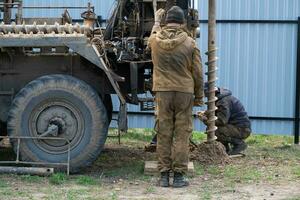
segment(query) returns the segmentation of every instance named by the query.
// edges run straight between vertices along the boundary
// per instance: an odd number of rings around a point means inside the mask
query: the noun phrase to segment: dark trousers
[[[185,173],[187,172],[189,159],[189,139],[192,133],[192,116],[193,98],[193,94],[188,93],[176,92],[156,92],[157,125],[156,129],[157,131],[157,143],[158,165],[160,172],[163,172],[172,170],[176,172]]]
[[[218,141],[219,141],[222,143],[230,143],[232,139],[233,138],[237,139],[241,139],[243,140],[249,137],[251,133],[251,129],[249,128],[245,128],[237,127],[233,125],[229,124],[228,124],[224,126],[219,126],[216,132],[217,140]]]

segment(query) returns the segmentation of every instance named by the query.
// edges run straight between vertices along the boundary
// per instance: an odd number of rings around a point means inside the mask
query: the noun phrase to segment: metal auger
[[[54,34],[74,34],[74,33],[87,35],[87,36],[91,35],[92,31],[92,30],[89,26],[81,25],[77,23],[74,25],[66,23],[65,25],[61,25],[58,23],[53,24],[55,25],[47,25],[47,22],[42,25],[37,25],[36,23],[29,25],[24,24],[20,25],[17,24],[13,22],[14,23],[8,24],[1,23],[0,26],[0,34]]]
[[[215,111],[217,110],[216,104],[215,103],[217,100],[215,93],[216,90],[215,83],[217,79],[216,70],[217,72],[217,65],[216,67],[217,60],[216,53],[217,49],[216,44],[216,1],[214,0],[209,0],[209,21],[208,28],[209,32],[208,41],[208,52],[205,54],[208,55],[208,62],[206,63],[208,66],[208,71],[206,74],[208,77],[208,101],[207,103],[208,107],[207,111],[208,115],[208,123],[206,132],[207,134],[207,141],[210,142],[214,141],[218,138],[215,135],[215,130],[216,132],[217,128],[215,125],[215,120],[216,122],[217,118],[215,115]]]

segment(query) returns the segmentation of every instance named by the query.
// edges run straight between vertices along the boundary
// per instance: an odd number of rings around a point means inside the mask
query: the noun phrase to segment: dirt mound
[[[217,165],[222,164],[222,165],[230,162],[230,159],[227,153],[226,152],[225,148],[221,143],[214,141],[216,142],[209,142],[211,143],[205,142],[191,148],[190,159],[194,161],[196,161],[204,165]]]

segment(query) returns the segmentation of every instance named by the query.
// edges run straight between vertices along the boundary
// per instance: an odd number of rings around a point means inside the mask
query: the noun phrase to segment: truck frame
[[[21,159],[25,161],[55,163],[66,162],[68,149],[70,144],[70,172],[76,172],[92,163],[99,155],[105,143],[113,111],[111,95],[116,94],[120,102],[120,107],[118,113],[118,130],[127,132],[127,104],[141,104],[141,110],[153,109],[153,97],[145,98],[142,94],[151,93],[152,79],[152,63],[150,53],[147,49],[147,41],[154,23],[154,12],[160,8],[167,9],[176,4],[184,9],[186,16],[186,29],[191,36],[196,38],[199,25],[198,12],[194,9],[190,0],[181,1],[169,0],[118,0],[105,28],[101,27],[102,21],[94,12],[93,7],[89,4],[86,10],[82,15],[82,23],[73,23],[67,9],[60,18],[22,18],[23,5],[21,0],[0,0],[0,12],[3,12],[3,19],[0,23],[0,122],[1,128],[0,133],[13,137],[56,137],[68,139],[68,143],[62,140],[22,140],[19,150]],[[11,139],[12,146],[17,152],[17,139]],[[11,13],[15,8],[16,16],[14,20]]]

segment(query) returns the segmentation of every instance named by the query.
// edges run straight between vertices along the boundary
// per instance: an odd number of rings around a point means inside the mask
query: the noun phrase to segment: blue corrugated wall
[[[297,24],[252,24],[244,24],[221,23],[217,25],[218,33],[218,44],[219,48],[218,55],[220,59],[218,63],[219,69],[218,73],[219,79],[218,84],[231,89],[234,95],[238,97],[244,104],[250,116],[277,117],[294,117],[295,91],[295,77],[297,54]],[[300,14],[300,0],[217,0],[218,4],[217,14],[217,18],[221,20],[296,20]],[[88,1],[80,0],[24,0],[24,6],[85,6],[89,1],[95,6],[97,14],[107,19],[115,1],[113,0],[92,0]],[[257,133],[272,134],[286,134],[291,135],[293,132],[293,122],[267,121],[261,121],[253,120],[253,132]],[[129,116],[129,127],[134,127],[149,128],[153,127],[153,120],[151,116]],[[54,11],[46,10],[25,10],[24,17],[60,16],[63,10]],[[201,23],[201,39],[198,40],[199,46],[202,52],[203,61],[208,60],[204,54],[207,49],[207,23]],[[207,19],[208,14],[207,11],[208,5],[207,0],[199,0],[198,5],[201,19]],[[74,19],[79,18],[81,10],[73,10],[70,12]],[[195,130],[201,130],[204,128],[198,121],[195,121]],[[129,111],[139,111],[139,107],[135,106],[129,106]],[[118,110],[118,101],[114,96],[114,109]]]

